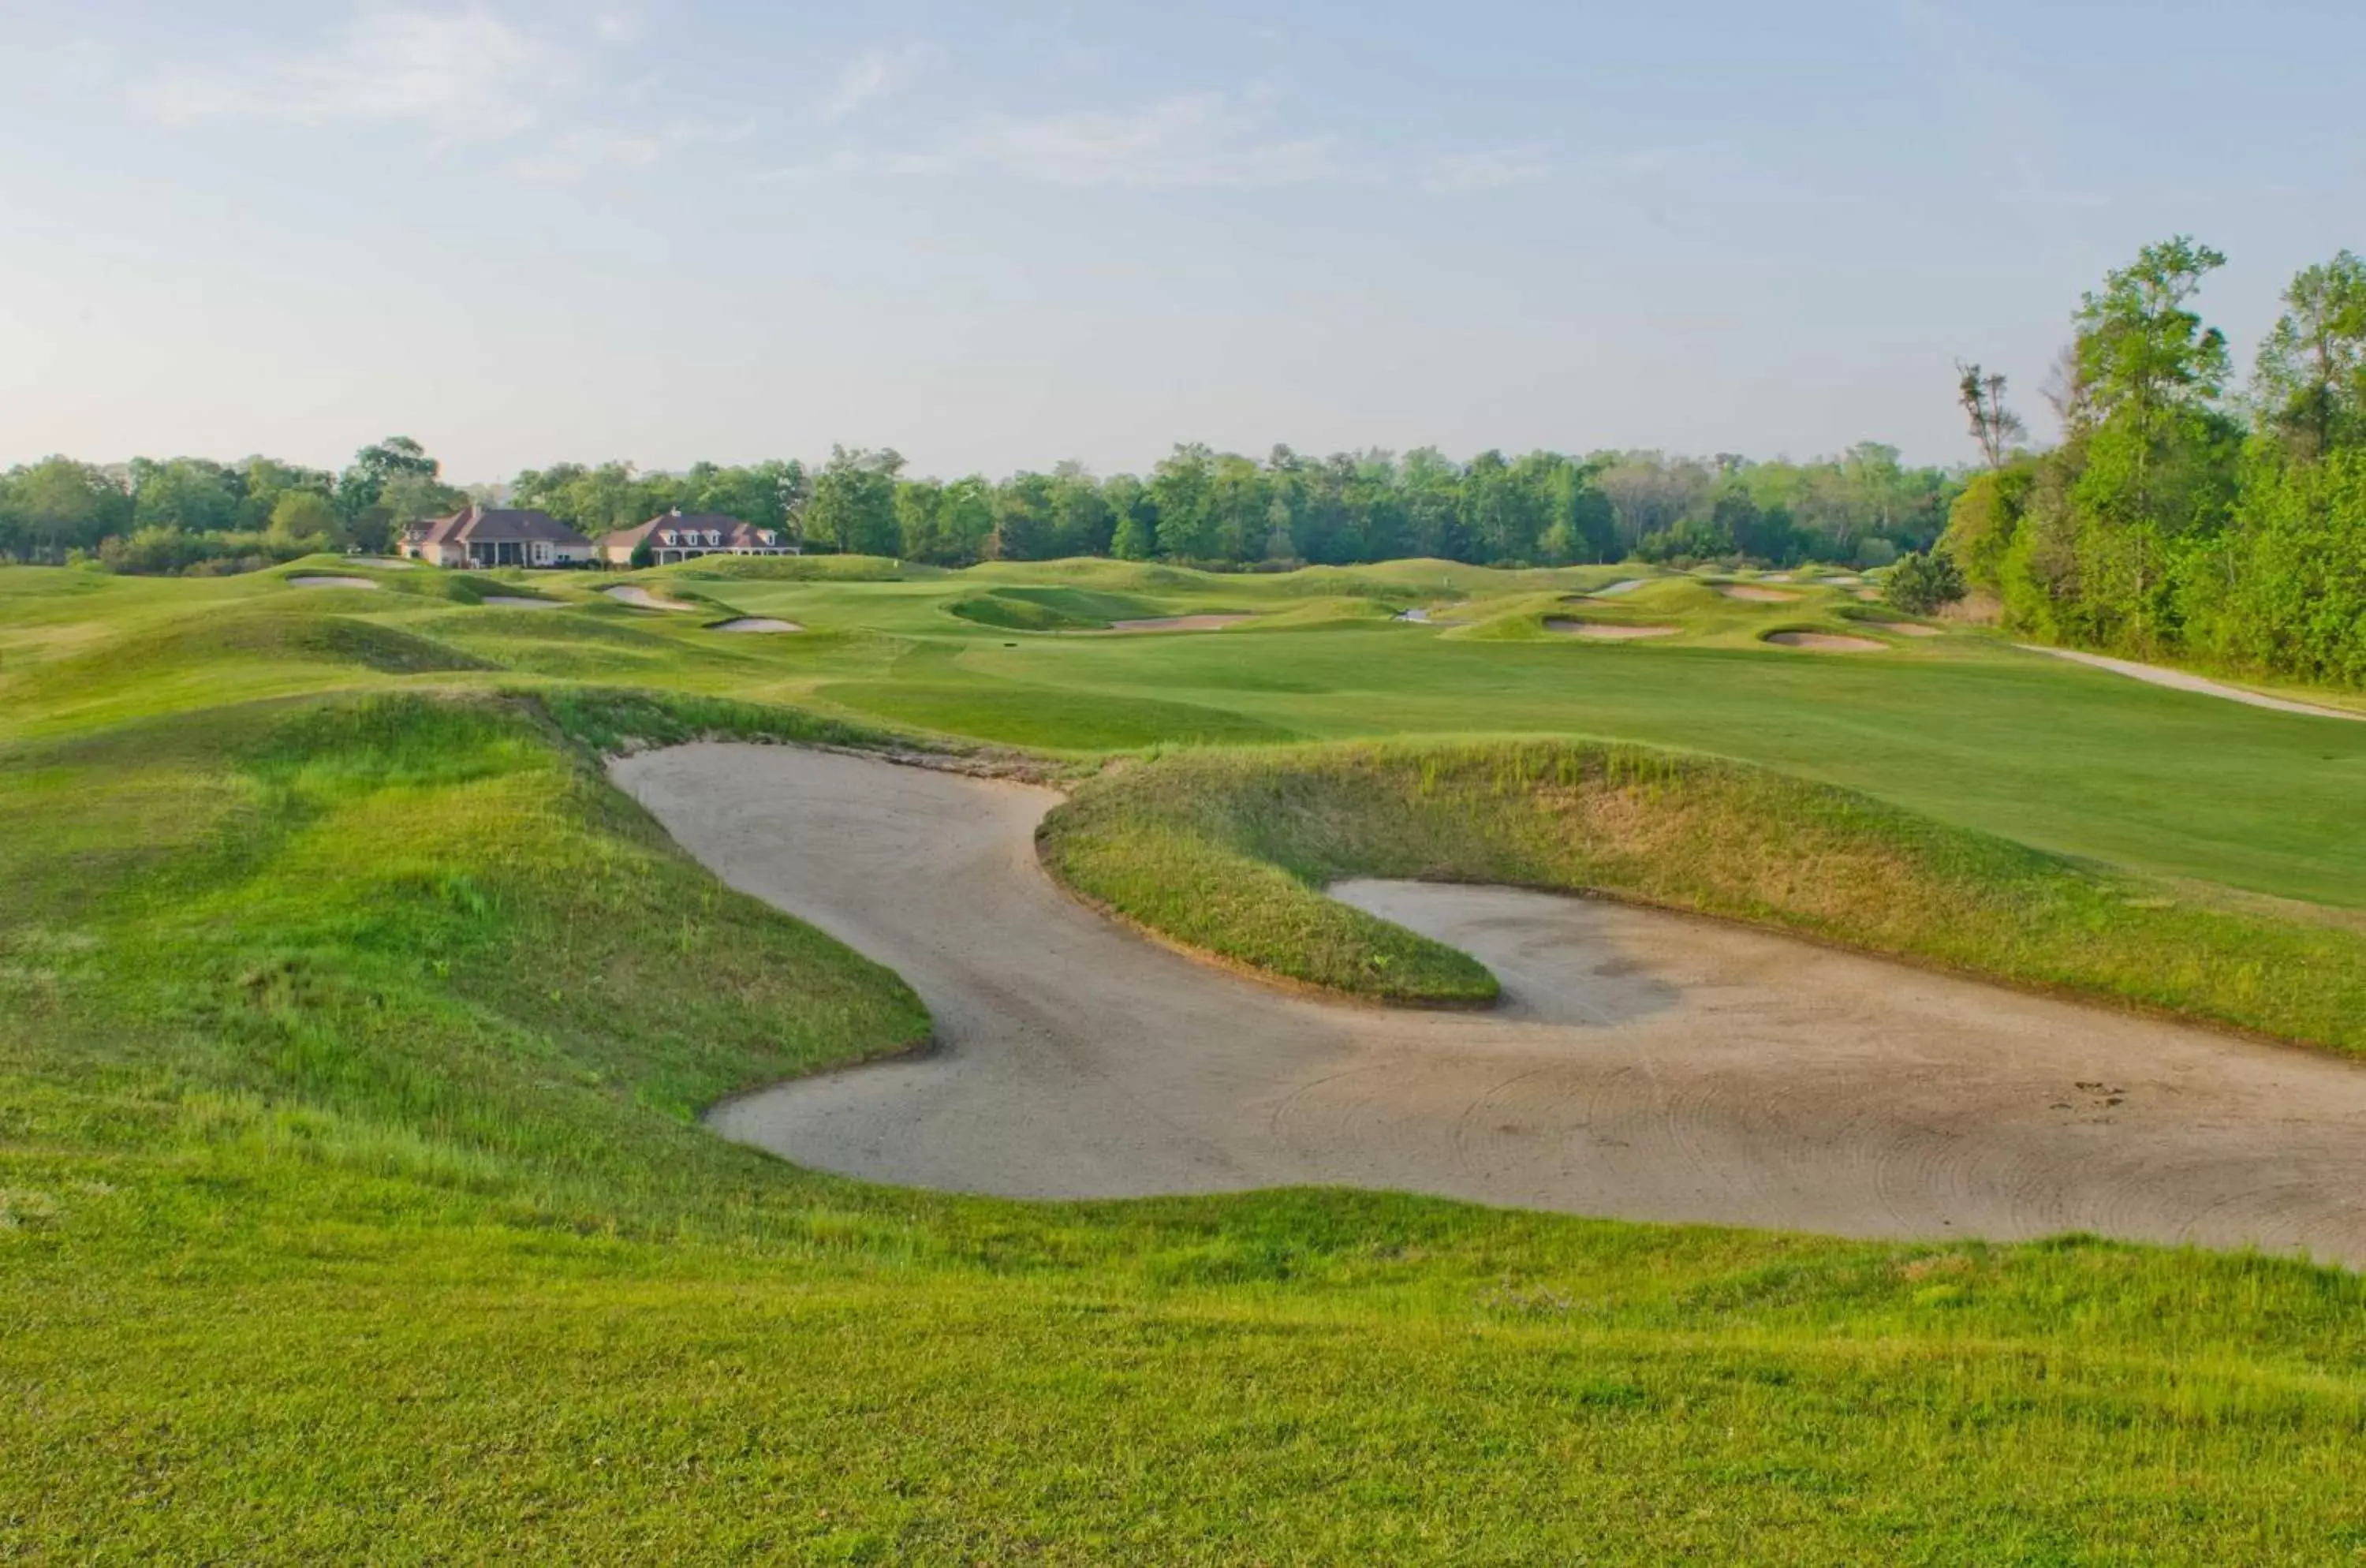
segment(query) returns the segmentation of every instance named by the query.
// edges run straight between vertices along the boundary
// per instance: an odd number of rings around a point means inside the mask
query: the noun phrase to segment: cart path
[[[2022,650],[2068,660],[2173,690],[2206,695],[2266,709],[2318,717],[2366,721],[2366,712],[2319,705],[2230,686],[2185,671],[2067,649],[2037,645],[2015,644]]]
[[[1167,952],[1066,898],[1036,863],[1031,832],[1057,796],[1048,790],[786,747],[696,744],[617,761],[612,775],[722,879],[816,924],[907,977],[936,1020],[936,1052],[784,1083],[715,1108],[714,1130],[800,1163],[868,1179],[1025,1197],[1116,1197],[1309,1184],[1380,1188],[1642,1220],[1699,1221],[1874,1236],[2019,1238],[2080,1229],[2134,1240],[2307,1249],[2321,1258],[2366,1264],[2366,1066],[2003,989],[1741,928],[1597,901],[1488,887],[1360,882],[1334,890],[1349,901],[1475,953],[1504,980],[1504,1005],[1484,1015],[1386,1010],[1285,993]]]

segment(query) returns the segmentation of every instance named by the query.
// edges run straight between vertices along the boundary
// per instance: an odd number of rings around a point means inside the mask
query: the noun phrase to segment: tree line
[[[814,468],[794,459],[646,474],[625,463],[553,465],[472,492],[486,502],[543,510],[593,537],[670,510],[718,513],[788,532],[814,550],[873,554],[947,566],[1092,555],[1228,569],[1433,557],[1485,565],[1551,565],[1621,559],[1886,562],[1936,540],[1961,482],[1950,470],[1902,466],[1896,448],[1867,442],[1835,458],[1807,463],[1634,453],[1481,455],[1458,462],[1431,448],[1305,457],[1279,446],[1262,459],[1183,444],[1144,475],[1095,476],[1076,463],[999,479],[914,478],[896,451],[839,448]],[[0,555],[23,561],[93,558],[121,571],[237,571],[321,548],[387,549],[401,527],[467,502],[417,443],[398,436],[364,448],[341,474],[254,457],[234,465],[184,457],[107,468],[57,457],[0,475]]]
[[[230,464],[195,457],[137,458],[118,467],[105,467],[60,456],[0,473],[0,559],[48,562],[91,559],[120,571],[155,574],[237,572],[332,547],[386,548],[403,522],[451,512],[468,498],[440,479],[440,465],[411,440],[398,436],[361,449],[341,474],[258,457]]]
[[[1986,463],[1955,503],[1944,551],[1970,591],[1992,596],[2007,626],[2042,639],[2146,658],[2177,657],[2313,682],[2366,685],[2366,262],[2348,251],[2293,277],[2244,386],[2236,387],[2227,341],[2193,306],[2204,281],[2226,258],[2181,236],[2149,247],[2084,298],[2046,394],[2063,425],[2060,445],[2041,454],[2023,449],[2024,422],[2005,404],[2005,378],[1964,367],[1959,394]]]

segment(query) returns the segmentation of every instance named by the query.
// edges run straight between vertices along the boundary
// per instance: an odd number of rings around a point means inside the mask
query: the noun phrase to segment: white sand
[[[1339,1184],[1644,1219],[1798,1228],[1862,1235],[2028,1237],[2080,1229],[2141,1241],[2311,1249],[2318,1258],[2366,1263],[2366,1069],[2328,1054],[2278,1047],[1836,952],[1763,932],[1614,904],[1482,887],[1362,882],[1334,890],[1350,902],[1474,953],[1504,980],[1505,1003],[1487,1014],[1393,1011],[1293,995],[1204,966],[1142,940],[1064,896],[1037,865],[1031,836],[1053,792],[792,748],[701,744],[617,761],[612,773],[722,879],[816,923],[905,976],[931,1010],[934,1053],[798,1080],[716,1107],[712,1127],[803,1164],[870,1179],[1031,1197],[1119,1197],[1300,1184]]]
[[[1729,598],[1757,603],[1793,603],[1800,599],[1801,595],[1794,592],[1763,588],[1743,584],[1726,584],[1719,587],[1718,592]]]
[[[531,597],[495,594],[486,596],[480,603],[487,605],[534,610],[553,610],[563,607],[562,602]]]
[[[788,633],[801,632],[805,629],[801,625],[782,619],[764,617],[741,617],[716,625],[709,629],[729,633],[758,634]]]
[[[2350,720],[2366,720],[2366,712],[2344,710],[2279,698],[2230,686],[2186,671],[2075,650],[2032,645],[2014,645],[2024,650],[2078,662],[2160,686],[2286,713]]]
[[[1600,598],[1617,596],[1629,592],[1642,586],[1645,580],[1622,580],[1602,588],[1591,591],[1589,596]]]
[[[289,577],[286,581],[289,586],[299,588],[333,588],[372,591],[378,590],[382,585],[372,580],[363,577],[326,575],[301,575]]]
[[[1777,631],[1766,635],[1762,640],[1777,646],[1820,651],[1842,652],[1862,652],[1883,651],[1885,645],[1874,639],[1833,634],[1796,631]]]
[[[1625,625],[1555,617],[1546,619],[1543,624],[1548,630],[1591,640],[1621,641],[1643,639],[1677,634],[1682,628],[1674,626]]]
[[[688,612],[696,610],[698,605],[657,596],[638,585],[619,585],[606,590],[607,595],[620,602],[645,609],[672,612]]]
[[[1899,622],[1867,622],[1866,624],[1886,632],[1909,637],[1922,638],[1942,637],[1945,634],[1942,628],[1916,623]]]

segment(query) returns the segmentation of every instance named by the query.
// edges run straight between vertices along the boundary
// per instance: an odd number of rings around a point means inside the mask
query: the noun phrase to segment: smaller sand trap
[[[1857,589],[1853,596],[1861,602],[1875,603],[1880,602],[1885,596],[1882,590],[1868,587]]]
[[[1781,583],[1792,581],[1792,574],[1786,572],[1780,573],[1768,573],[1760,580],[1766,582],[1774,582]]]
[[[1642,586],[1645,580],[1622,580],[1602,588],[1591,591],[1588,596],[1600,598],[1615,596],[1629,592]]]
[[[300,588],[340,588],[375,591],[380,588],[380,584],[369,579],[351,576],[321,575],[303,575],[291,577],[286,580],[289,586]]]
[[[479,603],[486,605],[535,610],[553,610],[563,607],[561,602],[537,598],[511,595],[488,595]]]
[[[1887,622],[1868,622],[1867,624],[1884,632],[1910,637],[1937,637],[1944,635],[1942,628],[1913,623]]]
[[[715,625],[710,628],[720,632],[759,634],[800,632],[804,630],[801,625],[782,619],[767,617],[741,617]]]
[[[1418,608],[1412,608],[1400,613],[1392,618],[1398,621],[1424,625],[1430,624],[1430,616],[1427,609]]]
[[[1544,625],[1549,631],[1592,640],[1617,641],[1635,640],[1673,635],[1683,629],[1677,626],[1620,624],[1584,621],[1553,616],[1545,620]]]
[[[1779,631],[1767,634],[1762,640],[1778,646],[1821,651],[1848,652],[1882,651],[1884,645],[1872,639],[1834,634],[1794,631]]]
[[[1727,584],[1719,587],[1718,592],[1729,598],[1756,603],[1790,603],[1797,601],[1801,596],[1798,592],[1744,584]]]
[[[1256,618],[1246,614],[1211,614],[1155,618],[1121,620],[1110,623],[1110,630],[1121,633],[1216,630]]]
[[[698,606],[680,601],[658,597],[638,585],[620,585],[605,590],[608,596],[623,603],[645,609],[675,612],[688,612],[695,610]]]

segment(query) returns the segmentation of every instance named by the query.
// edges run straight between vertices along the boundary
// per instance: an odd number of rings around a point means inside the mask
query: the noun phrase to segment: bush
[[[1898,561],[1887,581],[1885,591],[1888,603],[1906,613],[1918,615],[1932,615],[1944,605],[1962,600],[1967,592],[1964,577],[1953,558],[1944,553],[1910,553]]]

